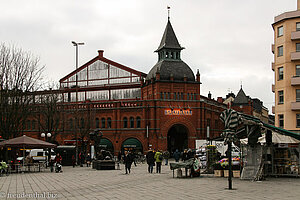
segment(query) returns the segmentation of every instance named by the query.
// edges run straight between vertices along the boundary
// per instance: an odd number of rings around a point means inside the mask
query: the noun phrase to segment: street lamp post
[[[78,135],[77,137],[78,126],[77,128],[79,121],[78,123],[77,114],[78,109],[76,106],[76,113],[75,117],[76,115],[75,123],[76,128],[75,132],[76,144],[75,149],[76,153],[75,151],[76,157],[75,155],[76,159],[76,164],[78,164]],[[80,43],[73,41],[70,42],[76,47],[76,70],[78,69],[78,46],[80,45],[84,45],[84,43],[82,42],[78,42]],[[76,102],[77,106],[78,106],[78,102],[77,104],[78,98],[78,76],[76,71],[76,73]]]
[[[46,133],[48,134],[42,133],[41,132],[41,137],[46,139],[45,140],[47,143],[48,141],[48,137],[50,140],[51,135],[52,137],[51,133]],[[51,158],[51,148],[48,148],[48,159],[47,160],[49,165],[49,162]]]

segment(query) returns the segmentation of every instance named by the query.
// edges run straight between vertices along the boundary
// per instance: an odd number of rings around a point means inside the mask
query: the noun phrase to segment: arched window
[[[100,128],[99,123],[100,122],[98,117],[97,119],[96,117],[95,122],[95,126],[96,128]]]
[[[105,118],[102,118],[101,121],[101,128],[105,128]]]
[[[36,121],[37,120],[32,120],[32,130],[36,130],[36,123],[37,125]]]
[[[134,128],[134,118],[132,117],[130,117],[130,128]]]
[[[29,120],[27,120],[26,123],[26,129],[29,130],[30,130],[31,125],[31,121]]]
[[[141,119],[142,118],[138,117],[136,119],[136,124],[137,128],[141,128]]]
[[[111,128],[112,126],[111,122],[111,118],[107,118],[107,128]]]
[[[123,128],[127,128],[128,127],[127,123],[128,123],[127,117],[124,117],[123,120]]]
[[[84,118],[81,118],[80,123],[80,128],[85,128],[85,125]]]
[[[70,117],[69,121],[68,125],[69,123],[69,129],[72,130],[74,125],[73,124],[73,119],[71,118]]]

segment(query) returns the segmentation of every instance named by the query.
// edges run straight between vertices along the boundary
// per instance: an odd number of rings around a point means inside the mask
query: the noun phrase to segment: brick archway
[[[161,130],[161,133],[163,140],[161,143],[163,149],[167,150],[168,142],[168,133],[171,128],[176,125],[180,125],[184,126],[187,130],[186,132],[187,136],[188,148],[193,148],[195,147],[196,129],[193,124],[189,120],[184,117],[180,116],[174,116],[165,122]]]
[[[188,137],[196,137],[196,129],[192,123],[190,121],[183,117],[179,116],[174,116],[176,117],[173,117],[164,123],[163,127],[162,125],[161,133],[164,138],[167,137],[168,131],[173,125],[180,124],[185,126],[188,130]]]

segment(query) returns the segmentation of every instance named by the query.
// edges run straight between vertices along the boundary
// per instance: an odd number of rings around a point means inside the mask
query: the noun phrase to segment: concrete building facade
[[[272,85],[272,91],[275,95],[275,106],[272,107],[272,111],[275,116],[275,126],[283,128],[291,131],[300,132],[300,0],[297,0],[297,10],[283,13],[275,17],[272,25],[274,32],[274,44],[272,44],[272,51],[274,55],[274,62],[272,62],[272,69],[274,72],[274,85]]]

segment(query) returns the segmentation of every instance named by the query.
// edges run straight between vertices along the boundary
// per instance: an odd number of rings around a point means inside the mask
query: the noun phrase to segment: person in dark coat
[[[165,160],[165,165],[168,165],[168,160],[170,156],[170,155],[169,151],[164,151],[163,153],[163,157]]]
[[[75,155],[72,155],[72,162],[73,168],[74,168],[76,164],[76,160]]]
[[[154,152],[151,150],[150,149],[146,156],[146,158],[148,166],[148,172],[151,173],[153,172],[153,168],[155,161],[154,156]]]
[[[130,173],[132,161],[132,157],[129,152],[125,151],[125,156],[124,154],[123,161],[124,161],[126,174]]]
[[[80,152],[79,157],[80,163],[80,167],[84,167],[83,166],[85,160],[85,157],[83,152]]]
[[[184,161],[188,160],[188,154],[187,149],[185,149],[182,155],[182,161]]]
[[[179,162],[180,157],[180,153],[177,148],[176,150],[173,154],[173,156],[176,162]]]
[[[194,154],[192,150],[190,148],[187,152],[187,159],[189,159],[194,158]]]
[[[122,157],[122,153],[123,152],[119,151],[118,156],[118,162],[121,162]]]

